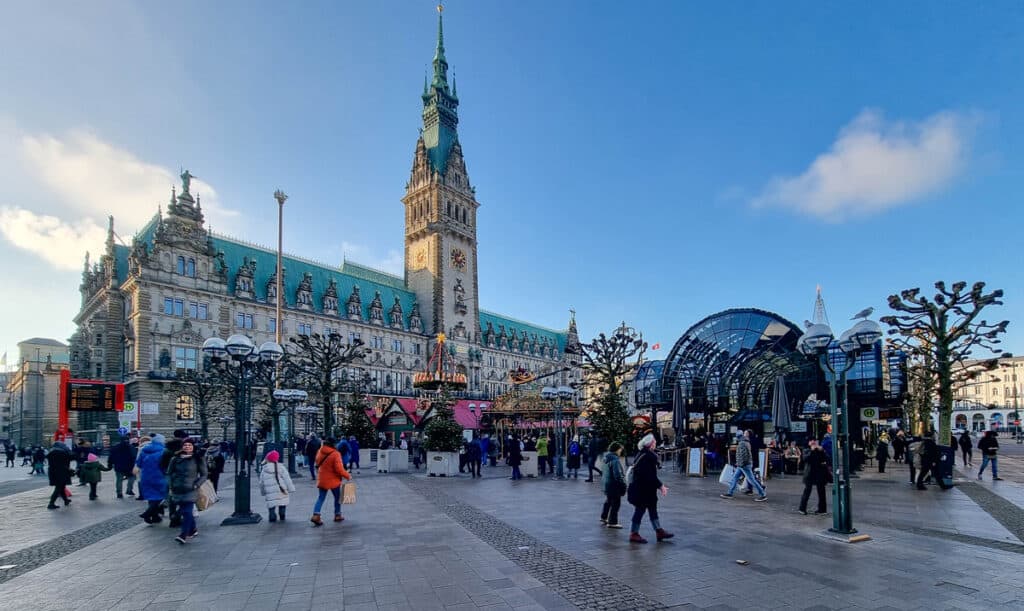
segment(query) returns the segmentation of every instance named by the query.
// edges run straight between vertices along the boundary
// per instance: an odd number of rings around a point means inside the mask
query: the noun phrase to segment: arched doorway
[[[1003,413],[995,412],[990,415],[990,428],[994,430],[1000,429],[1004,427]]]
[[[966,430],[968,425],[967,415],[963,414],[956,414],[954,420],[954,428]]]
[[[984,415],[979,413],[975,413],[972,418],[972,431],[977,432],[982,432],[986,430],[986,424]]]

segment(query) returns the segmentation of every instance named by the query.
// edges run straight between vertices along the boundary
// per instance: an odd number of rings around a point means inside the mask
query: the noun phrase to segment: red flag
[[[655,343],[655,344],[651,346],[651,350],[653,351],[661,349],[660,348],[660,341],[659,343]]]

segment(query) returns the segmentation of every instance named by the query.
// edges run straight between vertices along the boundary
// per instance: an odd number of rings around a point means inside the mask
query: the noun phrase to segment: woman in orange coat
[[[319,495],[314,507],[314,511],[311,521],[316,526],[322,526],[321,512],[328,490],[333,494],[335,511],[334,522],[340,522],[344,519],[341,513],[340,488],[343,480],[350,480],[351,476],[345,468],[340,454],[335,447],[337,441],[330,437],[321,447],[316,456],[315,463],[317,471],[317,486],[319,490]]]

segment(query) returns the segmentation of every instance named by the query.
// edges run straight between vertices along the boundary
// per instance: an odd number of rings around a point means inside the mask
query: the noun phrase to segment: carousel
[[[424,371],[414,374],[413,381],[413,387],[422,390],[438,392],[443,388],[458,391],[464,390],[467,386],[467,376],[456,371],[455,356],[446,347],[446,337],[444,333],[439,333],[437,337],[436,345]]]
[[[498,397],[489,411],[494,429],[503,450],[510,435],[517,435],[521,440],[530,437],[554,436],[559,429],[563,432],[562,448],[567,447],[569,441],[588,423],[580,418],[581,414],[579,408],[570,401],[556,398],[545,392],[539,381],[545,378],[560,374],[561,370],[537,376],[523,369],[509,372],[510,391]]]

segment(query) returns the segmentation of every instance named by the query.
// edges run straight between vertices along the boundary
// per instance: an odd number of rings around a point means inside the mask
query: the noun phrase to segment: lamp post
[[[568,386],[547,386],[542,389],[541,394],[542,398],[549,401],[554,401],[555,425],[555,431],[556,441],[555,445],[556,461],[556,478],[560,479],[564,479],[564,454],[563,450],[564,440],[564,434],[562,421],[563,417],[563,405],[564,401],[570,399],[573,395],[574,390]]]
[[[272,366],[283,357],[283,349],[276,342],[265,342],[257,348],[251,339],[240,333],[229,337],[227,341],[215,337],[205,340],[202,350],[215,363],[227,362],[235,371],[235,432],[236,444],[234,513],[223,521],[222,525],[247,524],[259,523],[261,515],[251,511],[251,462],[248,444],[251,426],[251,381],[258,367]]]
[[[857,356],[874,345],[882,336],[882,330],[878,323],[865,318],[841,334],[837,342],[845,357],[842,369],[834,367],[829,358],[829,348],[834,338],[831,328],[825,323],[812,324],[798,342],[798,350],[809,358],[817,357],[820,368],[829,376],[831,416],[835,434],[832,467],[834,477],[833,492],[833,525],[830,531],[842,534],[852,534],[857,532],[852,523],[851,491],[850,486],[849,409],[847,398],[847,374],[854,366]],[[837,385],[842,387],[841,394],[837,391]]]
[[[233,421],[233,418],[228,416],[222,416],[218,418],[218,420],[222,427],[222,435],[221,440],[226,442],[227,434],[227,428],[229,424]]]
[[[294,414],[297,407],[300,403],[304,403],[308,397],[308,392],[297,389],[275,389],[272,394],[276,400],[284,403],[288,414],[288,430],[285,436],[288,450],[288,467],[290,471],[295,471],[294,443],[293,440],[295,436],[294,427]],[[301,475],[294,473],[289,474],[294,477],[301,477]]]

